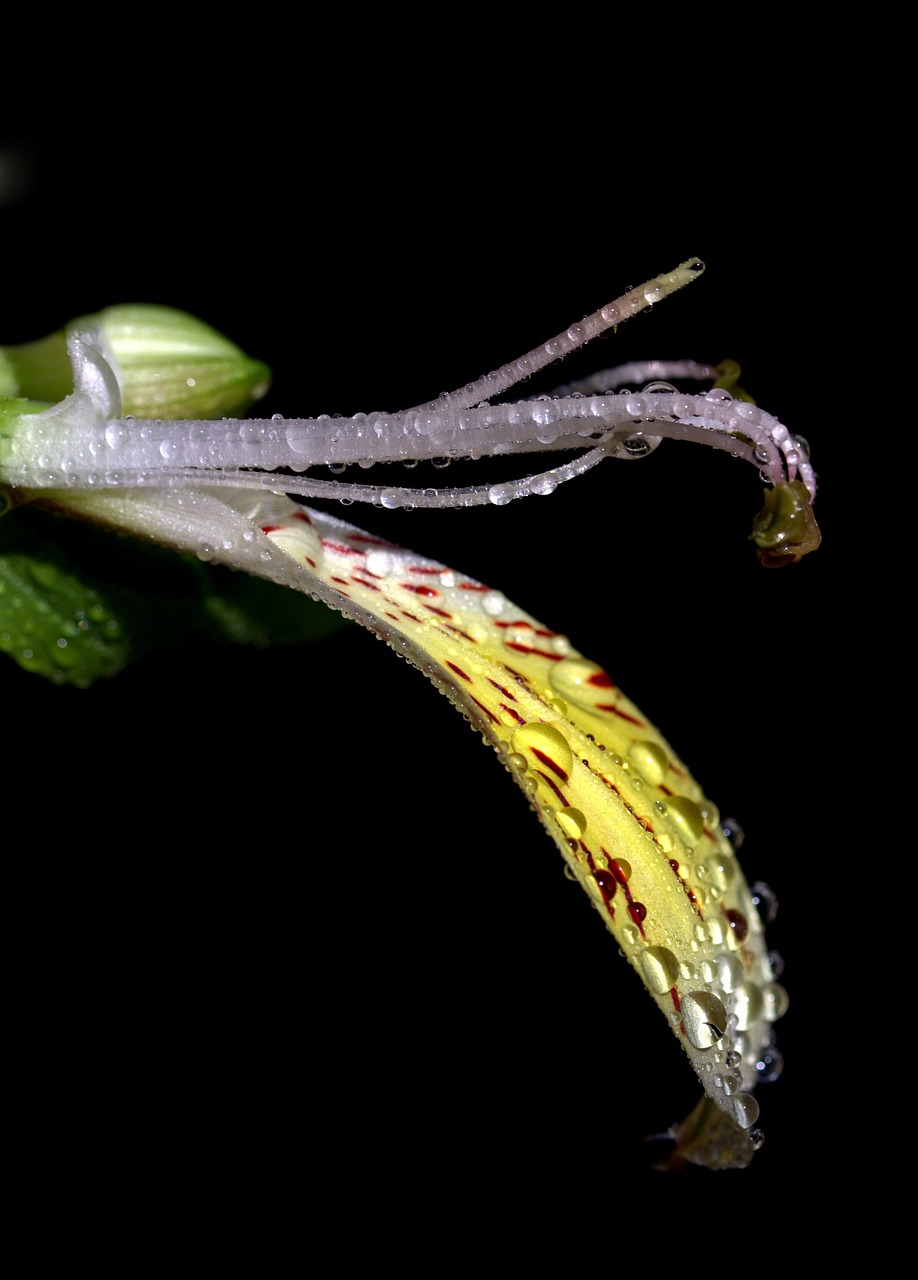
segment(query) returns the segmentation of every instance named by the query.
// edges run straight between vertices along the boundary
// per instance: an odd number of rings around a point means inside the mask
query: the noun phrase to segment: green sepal
[[[40,510],[22,506],[0,524],[0,648],[24,668],[58,683],[86,687],[99,678],[112,676],[138,657],[187,642],[223,642],[258,646],[314,640],[347,624],[345,619],[325,606],[287,588],[127,537],[118,538],[101,529],[57,517]]]

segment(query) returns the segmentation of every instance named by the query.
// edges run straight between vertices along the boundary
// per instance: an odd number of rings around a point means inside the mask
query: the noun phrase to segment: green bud
[[[177,309],[152,305],[119,305],[73,322],[68,328],[85,328],[88,323],[98,324],[119,368],[122,386],[122,414],[145,418],[216,418],[241,414],[266,393],[270,383],[270,371],[264,363],[249,358],[242,350],[204,322]],[[0,349],[0,396],[22,396],[56,403],[74,390],[64,331],[38,341]]]

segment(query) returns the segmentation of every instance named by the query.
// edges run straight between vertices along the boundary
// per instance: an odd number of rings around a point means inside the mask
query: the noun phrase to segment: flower
[[[348,420],[130,422],[121,414],[153,393],[152,367],[123,344],[125,330],[95,317],[67,333],[74,390],[50,409],[13,399],[0,407],[0,476],[18,501],[32,501],[265,577],[310,595],[364,625],[423,671],[497,752],[680,1041],[713,1104],[683,1144],[685,1157],[717,1167],[747,1164],[756,1145],[758,1064],[772,1046],[772,1026],[788,1004],[767,950],[757,894],[747,884],[719,813],[670,744],[599,666],[492,586],[292,500],[289,492],[371,497],[385,508],[418,500],[416,492],[275,474],[275,468],[378,459],[591,446],[584,459],[512,482],[433,494],[431,505],[501,504],[531,493],[546,493],[606,455],[648,453],[664,435],[690,436],[750,457],[779,489],[755,535],[769,551],[796,556],[812,546],[814,526],[808,512],[816,481],[805,448],[779,422],[720,387],[700,397],[679,394],[666,377],[717,378],[709,367],[657,362],[613,371],[594,395],[569,387],[554,401],[495,406],[486,402],[532,371],[691,280],[701,266],[691,259],[477,383],[409,412]],[[653,377],[640,395],[608,396],[610,385]],[[184,409],[180,376],[169,374],[169,409]],[[254,391],[252,366],[232,385]],[[196,375],[185,373],[186,390],[196,396]]]

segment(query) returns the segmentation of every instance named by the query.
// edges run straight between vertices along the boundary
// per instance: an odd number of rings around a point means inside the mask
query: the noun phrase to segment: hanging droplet
[[[750,1129],[755,1123],[759,1115],[759,1106],[752,1094],[738,1093],[732,1100],[734,1115],[739,1126],[744,1129]]]
[[[681,1011],[688,1039],[696,1049],[705,1050],[717,1043],[725,1034],[727,1023],[726,1010],[721,1000],[711,992],[695,991],[686,994],[681,1000]]]

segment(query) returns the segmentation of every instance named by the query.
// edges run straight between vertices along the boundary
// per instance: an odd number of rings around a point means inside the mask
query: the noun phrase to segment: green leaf
[[[142,655],[190,641],[218,641],[257,646],[313,640],[346,625],[345,619],[317,602],[264,580],[253,578],[129,538],[113,538],[110,533],[29,508],[20,508],[0,522],[0,648],[25,669],[59,683],[85,687],[101,677],[111,676]]]

